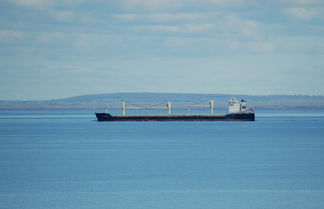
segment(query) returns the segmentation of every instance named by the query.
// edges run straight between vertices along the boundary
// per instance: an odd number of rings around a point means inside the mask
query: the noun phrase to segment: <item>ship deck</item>
[[[113,117],[126,117],[124,118],[131,117],[202,117],[200,116],[207,117],[223,117],[226,115],[224,114],[170,114],[172,115],[164,114],[129,114],[127,115],[110,115]]]

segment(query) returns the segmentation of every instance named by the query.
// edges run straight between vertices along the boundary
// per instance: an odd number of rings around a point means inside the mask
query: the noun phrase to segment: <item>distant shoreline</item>
[[[121,101],[126,101],[126,103],[131,105],[148,106],[156,105],[161,106],[166,105],[167,101],[172,101],[172,105],[173,109],[184,109],[191,104],[207,104],[210,99],[215,99],[216,109],[227,109],[228,100],[233,97],[246,100],[248,104],[253,106],[257,109],[272,109],[277,110],[292,109],[324,109],[324,96],[292,95],[240,95],[218,94],[214,94],[166,93],[112,93],[108,94],[103,94],[85,95],[52,100],[24,101],[16,101],[0,100],[0,110],[52,110],[65,110],[104,109],[107,104],[110,109],[121,109]]]

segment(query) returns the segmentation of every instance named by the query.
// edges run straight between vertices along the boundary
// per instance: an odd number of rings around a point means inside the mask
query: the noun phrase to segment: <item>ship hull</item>
[[[109,122],[118,121],[255,121],[255,114],[253,113],[228,114],[220,115],[113,115],[106,113],[96,113],[97,120],[100,121],[105,121]]]

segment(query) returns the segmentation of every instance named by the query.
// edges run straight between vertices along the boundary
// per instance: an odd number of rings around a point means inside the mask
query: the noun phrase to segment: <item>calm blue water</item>
[[[45,111],[0,111],[0,208],[39,209],[81,209],[85,208],[114,209],[313,209],[324,209],[324,111],[261,111],[257,113],[257,121],[253,122],[116,122],[112,123],[96,122],[92,111]]]

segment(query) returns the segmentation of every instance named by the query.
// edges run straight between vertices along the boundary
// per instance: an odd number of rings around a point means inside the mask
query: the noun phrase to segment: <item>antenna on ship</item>
[[[126,115],[126,102],[124,101],[122,101],[122,115]]]
[[[107,115],[108,111],[108,105],[105,105],[105,112]]]
[[[171,101],[168,101],[167,108],[168,106],[168,114],[171,115],[171,108],[172,106]]]
[[[214,107],[215,109],[214,101],[212,98],[210,101],[210,107],[212,116],[214,113]]]

